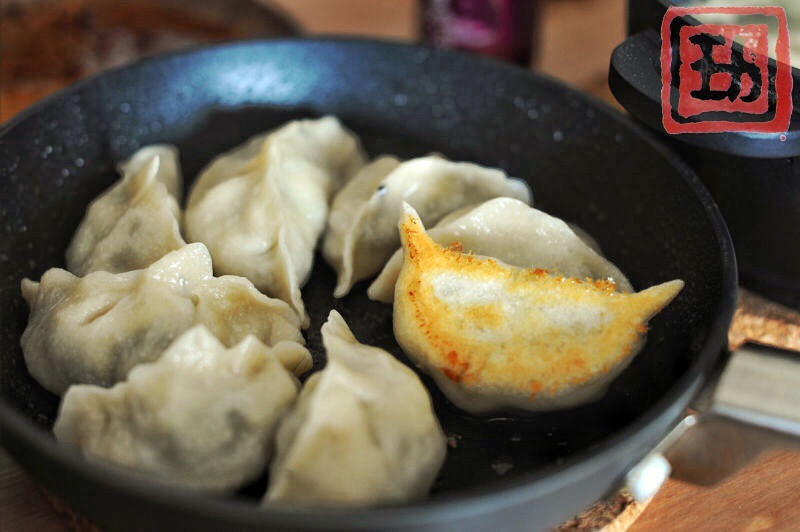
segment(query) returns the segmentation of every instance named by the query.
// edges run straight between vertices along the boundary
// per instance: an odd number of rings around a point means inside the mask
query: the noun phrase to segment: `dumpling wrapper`
[[[89,206],[66,252],[67,269],[79,277],[93,271],[104,271],[119,273],[147,267],[167,253],[185,245],[179,227],[181,212],[177,201],[181,195],[182,180],[177,159],[177,149],[167,145],[155,145],[141,149],[129,160],[118,165],[123,178],[93,201]]]
[[[185,227],[188,240],[205,243],[211,253],[216,273],[246,276],[260,291],[288,302],[301,318],[304,328],[309,324],[300,292],[311,270],[316,243],[325,226],[328,215],[330,197],[365,163],[359,140],[332,116],[315,120],[300,120],[291,122],[276,130],[253,137],[243,145],[215,158],[200,174],[190,193],[185,215]]]
[[[156,360],[175,338],[196,324],[203,324],[226,346],[234,345],[251,333],[268,346],[288,342],[281,352],[292,359],[297,375],[311,368],[312,360],[304,344],[298,317],[285,302],[262,295],[247,279],[233,276],[213,277],[211,258],[205,246],[199,243],[185,246],[168,254],[146,269],[117,274],[99,271],[80,278],[62,269],[54,268],[46,271],[38,284],[25,278],[22,282],[22,293],[30,308],[29,322],[20,340],[28,372],[47,390],[61,396],[71,384],[93,384],[106,387],[124,379],[135,365]]]
[[[281,364],[281,357],[274,352],[282,347],[269,348],[250,335],[228,350],[204,326],[197,326],[180,335],[156,362],[138,365],[129,373],[128,380],[108,389],[90,385],[74,385],[65,393],[53,430],[58,442],[77,447],[88,459],[106,461],[147,474],[165,482],[192,489],[212,491],[231,491],[259,477],[265,469],[272,452],[274,435],[279,421],[293,403],[299,391],[299,381]]]
[[[283,501],[320,506],[362,507],[416,501],[425,498],[443,462],[446,452],[445,438],[433,411],[429,394],[416,374],[388,353],[378,348],[360,344],[354,337],[341,316],[332,310],[322,329],[322,337],[328,359],[327,366],[308,379],[294,408],[283,421],[278,431],[275,455],[270,471],[270,483],[265,499],[266,503]]]
[[[497,197],[505,196],[515,198],[529,204],[532,200],[530,190],[523,181],[507,176],[503,171],[464,162],[453,162],[436,155],[400,162],[397,158],[386,156],[380,157],[363,168],[339,193],[334,199],[322,250],[326,261],[338,272],[338,282],[333,294],[336,298],[345,296],[355,283],[378,273],[401,244],[395,227],[404,201],[414,206],[426,224],[432,225],[456,209]]]
[[[630,293],[633,289],[625,275],[613,264],[586,243],[585,236],[577,234],[574,229],[560,219],[549,215],[513,198],[496,198],[446,217],[426,233],[436,242],[444,246],[459,245],[462,251],[498,259],[512,266],[546,269],[564,276],[582,279],[607,280],[615,282],[619,290]],[[389,303],[393,302],[396,281],[403,262],[403,251],[398,249],[368,289],[368,295],[371,299]]]
[[[643,346],[648,320],[672,300],[683,287],[683,281],[675,280],[654,286],[638,293],[620,293],[613,282],[584,280],[553,275],[542,269],[524,269],[506,265],[500,261],[463,253],[437,245],[426,233],[413,208],[408,205],[399,225],[404,252],[403,265],[396,285],[393,314],[394,334],[403,351],[433,378],[445,395],[459,408],[477,414],[510,407],[536,411],[571,407],[598,399]]]
[[[165,144],[154,144],[140,148],[128,159],[119,163],[117,167],[118,172],[123,176],[136,173],[151,160],[157,157],[160,161],[156,175],[156,179],[166,187],[168,193],[179,203],[183,200],[183,178],[179,161],[179,152],[176,146]]]

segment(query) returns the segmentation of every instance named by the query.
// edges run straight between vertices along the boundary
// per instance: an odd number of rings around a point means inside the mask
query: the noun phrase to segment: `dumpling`
[[[177,151],[173,146],[156,145],[141,149],[129,160],[118,165],[123,178],[91,203],[66,252],[67,269],[78,276],[100,270],[116,273],[145,268],[166,254],[185,245],[179,229],[180,209],[177,202],[181,192],[181,177],[177,159]]]
[[[243,145],[214,159],[200,174],[190,193],[185,216],[186,235],[190,241],[205,243],[213,258],[217,274],[233,274],[247,277],[258,289],[291,305],[307,327],[308,322],[300,292],[311,270],[315,245],[326,224],[330,196],[363,165],[364,159],[358,139],[332,116],[315,120],[298,120],[271,132],[255,136]]]
[[[452,162],[435,155],[410,160],[402,163],[394,157],[380,157],[368,165],[346,185],[334,199],[323,245],[323,254],[326,260],[338,273],[338,282],[334,292],[334,297],[344,297],[354,284],[379,272],[389,258],[400,246],[396,223],[401,213],[401,203],[405,201],[414,206],[425,222],[432,225],[454,210],[495,197],[506,196],[515,198],[527,203],[531,202],[530,190],[524,182],[508,177],[503,171],[464,162]]]
[[[343,189],[334,197],[323,240],[322,251],[325,261],[338,273],[338,281],[333,293],[336,298],[345,296],[359,279],[368,277],[371,270],[378,271],[384,261],[379,250],[369,249],[366,254],[355,256],[360,232],[355,226],[373,195],[386,194],[386,187],[381,188],[382,181],[401,164],[400,160],[392,156],[381,156],[365,165]],[[391,242],[391,236],[379,230],[379,226],[369,226],[367,220],[364,231],[373,230],[377,233],[374,238],[368,240],[368,234],[361,238],[366,241],[359,248],[375,247],[396,248]],[[386,214],[391,218],[391,212]]]
[[[282,423],[278,431],[274,461],[271,466],[269,487],[265,498],[266,502],[286,501],[327,506],[369,506],[415,501],[425,498],[443,462],[446,452],[443,433],[434,414],[428,392],[414,372],[383,350],[358,343],[337,311],[332,310],[321,332],[328,359],[327,366],[308,379],[295,406]]]
[[[616,283],[619,290],[626,292],[633,291],[630,283],[620,270],[596,251],[566,223],[513,198],[494,198],[480,205],[467,208],[443,219],[440,223],[428,231],[428,235],[436,242],[444,246],[458,245],[462,251],[499,259],[512,266],[546,269],[567,277],[611,280]],[[389,303],[393,301],[395,283],[402,264],[402,250],[398,250],[387,263],[380,274],[369,287],[368,294],[371,299]]]
[[[146,269],[117,274],[99,271],[80,278],[64,270],[55,268],[46,271],[39,283],[23,279],[22,292],[30,308],[29,322],[20,340],[28,371],[43,387],[56,394],[63,394],[71,384],[92,384],[107,387],[125,378],[131,368],[138,364],[154,360],[182,333],[196,324],[204,324],[224,345],[231,346],[251,334],[270,347],[286,340],[286,357],[292,352],[298,374],[311,368],[311,359],[301,334],[299,318],[285,302],[260,294],[247,279],[231,276],[213,277],[211,259],[204,245],[198,243],[185,246],[168,254]]]
[[[104,460],[151,475],[168,483],[199,490],[230,491],[260,476],[265,469],[272,452],[272,442],[278,422],[293,403],[299,390],[299,382],[282,364],[275,351],[282,347],[268,348],[253,336],[248,336],[228,350],[204,326],[197,326],[184,333],[154,362],[137,366],[129,373],[128,380],[108,389],[90,385],[73,385],[65,394],[53,429],[57,441],[77,447],[87,458]]]
[[[405,353],[436,381],[437,385],[456,406],[471,413],[480,413],[510,407],[532,410],[544,410],[570,407],[598,399],[643,346],[648,320],[672,300],[683,287],[683,281],[675,280],[654,286],[638,293],[620,293],[613,282],[576,279],[552,274],[545,269],[525,269],[439,246],[425,232],[422,223],[412,208],[408,206],[400,226],[404,255],[403,264],[395,289],[393,316],[395,338]]]

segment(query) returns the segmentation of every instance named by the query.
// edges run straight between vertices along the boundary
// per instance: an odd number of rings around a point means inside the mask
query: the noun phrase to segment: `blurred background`
[[[300,35],[354,35],[387,38],[478,50],[554,76],[612,102],[606,82],[610,53],[625,35],[625,0],[495,0],[491,2],[468,0],[6,0],[0,2],[0,121],[6,120],[34,101],[82,77],[150,55],[223,40]],[[480,4],[494,6],[487,12]],[[502,42],[490,43],[493,35]]]

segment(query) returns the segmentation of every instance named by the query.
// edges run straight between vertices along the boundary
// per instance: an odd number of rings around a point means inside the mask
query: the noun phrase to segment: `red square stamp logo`
[[[788,130],[792,111],[792,76],[788,25],[785,11],[779,7],[670,7],[662,21],[661,32],[662,43],[661,60],[662,85],[661,89],[662,123],[667,133],[713,133],[731,131],[743,131],[767,133],[782,133]],[[751,19],[763,19],[763,23],[686,25],[681,16],[714,15],[749,15]],[[775,62],[769,64],[770,39],[774,40]],[[770,35],[768,22],[777,22],[777,35]],[[741,45],[741,53],[736,53],[734,42]]]

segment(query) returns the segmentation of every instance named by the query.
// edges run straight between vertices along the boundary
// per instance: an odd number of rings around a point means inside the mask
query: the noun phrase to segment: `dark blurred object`
[[[420,20],[422,41],[435,46],[463,50],[497,57],[527,67],[536,57],[538,34],[537,28],[540,15],[540,2],[536,0],[420,0]]]
[[[3,117],[9,117],[31,100],[31,96],[40,97],[64,85],[91,74],[144,57],[214,42],[254,37],[275,37],[296,35],[300,32],[289,19],[251,0],[6,0],[0,4],[0,103]]]
[[[612,54],[609,75],[610,88],[617,99],[635,118],[662,135],[669,144],[698,174],[712,193],[727,223],[735,248],[742,285],[753,292],[794,309],[800,310],[800,112],[800,69],[792,68],[793,87],[792,96],[794,111],[787,133],[755,134],[748,132],[732,132],[670,135],[663,129],[661,100],[662,82],[660,65],[661,43],[660,28],[663,16],[670,7],[686,4],[678,0],[629,0],[628,27],[631,34]],[[697,23],[689,17],[679,17],[675,23],[683,28]],[[774,78],[777,65],[771,58],[770,69]],[[735,43],[735,53],[741,55]]]

